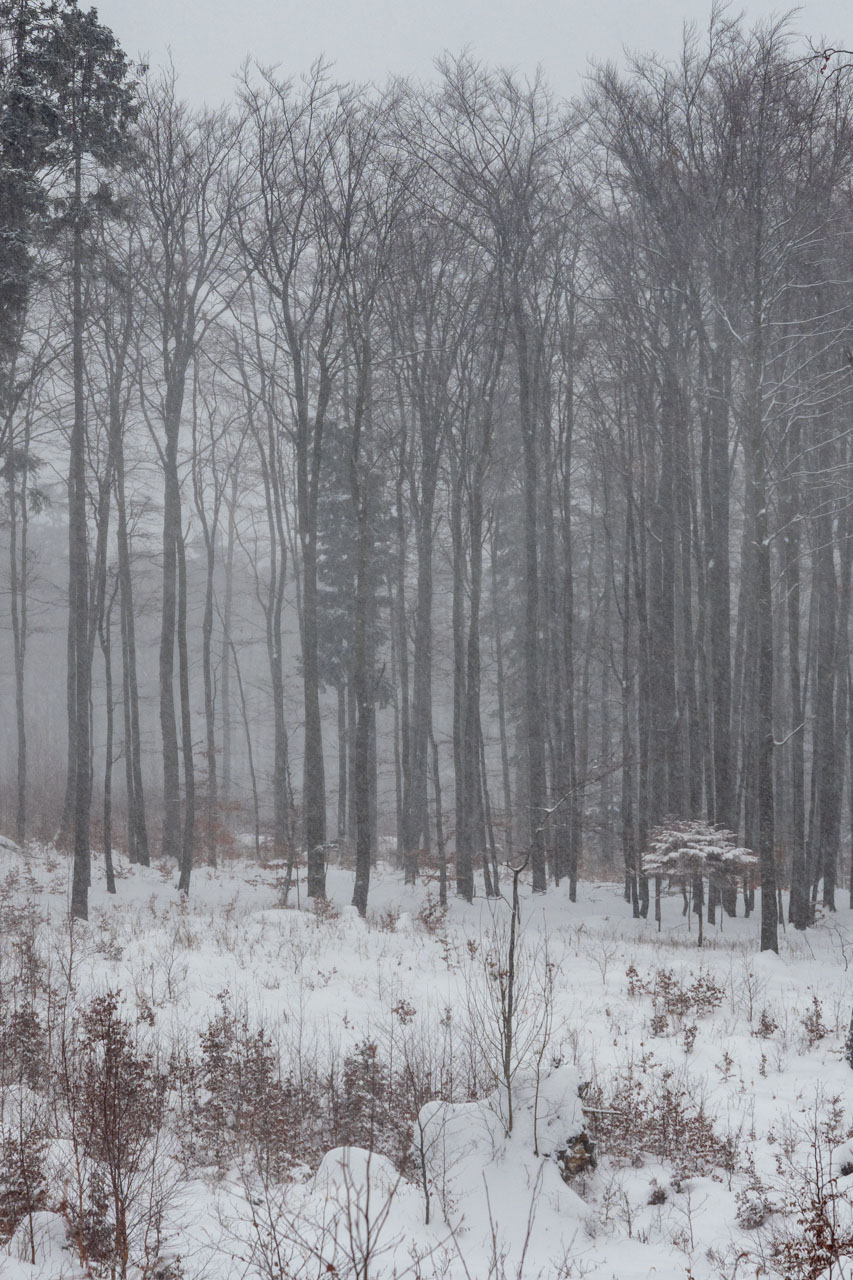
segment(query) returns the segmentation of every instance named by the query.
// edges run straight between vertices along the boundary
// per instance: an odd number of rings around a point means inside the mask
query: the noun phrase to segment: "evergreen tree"
[[[69,742],[65,815],[73,831],[74,862],[71,907],[73,917],[87,918],[90,871],[89,825],[91,797],[90,699],[92,662],[86,484],[86,426],[83,281],[86,223],[95,213],[112,204],[109,189],[103,181],[103,172],[117,166],[130,152],[129,130],[136,113],[135,97],[126,59],[110,30],[99,23],[96,10],[83,11],[71,2],[60,7],[42,5],[45,22],[39,38],[43,82],[50,101],[55,136],[54,159],[65,186],[57,204],[60,226],[64,231],[71,290],[71,336],[73,403],[69,469],[69,595],[68,674]]]

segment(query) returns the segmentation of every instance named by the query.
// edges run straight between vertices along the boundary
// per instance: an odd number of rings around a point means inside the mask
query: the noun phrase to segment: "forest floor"
[[[758,913],[709,925],[701,952],[676,891],[663,897],[663,924],[633,919],[616,883],[582,883],[574,904],[562,888],[534,898],[522,885],[520,934],[513,957],[506,900],[438,905],[435,883],[406,887],[396,870],[377,868],[366,921],[350,909],[351,873],[331,867],[328,906],[281,904],[281,870],[244,861],[195,870],[189,901],[178,898],[172,868],[118,866],[118,894],[108,898],[96,863],[89,922],[71,929],[66,917],[70,865],[55,851],[35,847],[23,854],[0,848],[0,1074],[4,1086],[0,1119],[1,1280],[46,1280],[108,1274],[175,1279],[516,1280],[779,1277],[848,1277],[853,1247],[853,1074],[843,1055],[853,1001],[853,911],[824,915],[807,933],[784,932],[779,955],[757,953]],[[515,1009],[507,1014],[510,959]]]

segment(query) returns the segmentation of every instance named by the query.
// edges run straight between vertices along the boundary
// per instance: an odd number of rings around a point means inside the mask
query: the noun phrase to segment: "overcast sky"
[[[233,75],[248,53],[263,63],[278,64],[286,75],[303,73],[321,53],[334,63],[340,79],[382,82],[392,73],[429,77],[434,57],[445,51],[457,53],[466,46],[485,61],[529,73],[541,64],[552,87],[563,95],[575,93],[591,60],[621,59],[623,48],[676,54],[684,21],[707,26],[710,0],[512,0],[103,0],[95,2],[102,20],[113,29],[130,58],[145,57],[155,68],[166,60],[170,48],[182,92],[191,102],[217,104],[231,96]],[[853,41],[853,0],[806,0],[792,18],[793,29],[815,38],[826,36],[850,46]],[[788,7],[757,0],[731,6],[752,20],[788,12]]]

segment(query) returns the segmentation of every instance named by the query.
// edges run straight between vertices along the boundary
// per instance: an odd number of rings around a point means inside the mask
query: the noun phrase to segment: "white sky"
[[[105,0],[95,1],[101,20],[112,28],[127,54],[134,60],[143,55],[153,68],[164,63],[170,48],[182,95],[195,104],[216,104],[231,97],[233,75],[247,53],[264,63],[278,64],[287,76],[304,72],[321,53],[334,63],[338,78],[383,83],[390,73],[430,76],[433,58],[445,51],[459,53],[466,45],[485,62],[510,66],[529,73],[540,63],[555,91],[568,96],[578,89],[590,60],[621,59],[622,48],[673,55],[678,50],[682,25],[686,20],[707,26],[711,0],[511,0]],[[825,35],[849,48],[853,43],[853,0],[806,0],[792,18],[793,29],[818,39]],[[744,0],[731,6],[752,20],[787,12],[789,7],[766,0]]]

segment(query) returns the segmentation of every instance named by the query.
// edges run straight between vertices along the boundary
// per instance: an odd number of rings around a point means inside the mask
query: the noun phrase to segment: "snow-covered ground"
[[[53,851],[0,849],[2,1139],[7,1188],[30,1113],[41,1115],[43,1191],[0,1256],[1,1280],[84,1276],[80,1247],[98,1212],[114,1231],[116,1194],[128,1202],[128,1275],[139,1277],[424,1280],[692,1277],[819,1276],[826,1231],[853,1232],[853,1074],[843,1055],[852,1006],[853,913],[844,908],[803,934],[784,933],[778,956],[757,953],[758,913],[709,926],[701,953],[675,893],[663,900],[663,927],[632,919],[617,883],[581,884],[575,905],[561,889],[536,898],[523,890],[512,1018],[507,1020],[510,910],[506,902],[453,902],[439,912],[435,885],[404,886],[396,871],[378,869],[366,922],[350,909],[351,873],[331,868],[329,909],[280,904],[279,872],[246,862],[195,871],[190,901],[178,898],[169,868],[119,868],[118,895],[108,899],[96,865],[89,923],[71,929],[66,919],[69,863]],[[92,1029],[95,1008],[125,1030],[117,1110],[136,1135],[118,1157],[107,1149],[76,1085],[61,1082],[64,1052],[94,1098],[100,1085],[87,1076],[108,1040]],[[15,1011],[35,1010],[39,1062],[30,1062]],[[152,1098],[161,1119],[153,1129],[131,1127],[137,1100]],[[107,1175],[125,1162],[118,1193]],[[126,1082],[142,1062],[136,1095]],[[0,1223],[10,1224],[0,1187]],[[852,1275],[835,1264],[826,1277]]]

